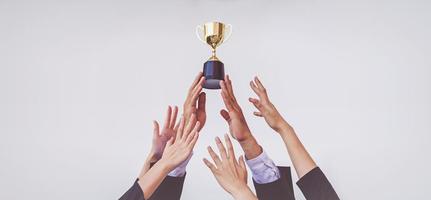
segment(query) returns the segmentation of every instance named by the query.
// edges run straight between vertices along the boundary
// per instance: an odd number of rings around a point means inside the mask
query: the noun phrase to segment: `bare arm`
[[[171,169],[167,166],[169,166],[167,162],[163,162],[160,160],[150,169],[139,179],[138,183],[142,190],[144,194],[144,199],[149,199],[154,192],[159,186],[167,175]]]
[[[138,177],[140,180],[149,170],[152,162],[153,163],[154,163],[158,161],[152,152],[150,152],[150,153],[145,161],[143,166]]]
[[[248,100],[259,110],[253,114],[259,117],[263,117],[269,126],[279,134],[283,140],[285,144],[297,174],[300,179],[302,177],[317,166],[297,136],[293,128],[288,124],[277,110],[275,106],[270,102],[266,89],[257,77],[255,77],[254,82],[252,80],[250,83],[251,88],[257,95],[259,99],[251,98]]]

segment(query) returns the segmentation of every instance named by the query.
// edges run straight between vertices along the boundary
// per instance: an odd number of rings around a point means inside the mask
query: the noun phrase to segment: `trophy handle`
[[[224,42],[227,42],[229,39],[232,33],[232,25],[231,24],[227,24],[226,27],[225,32],[227,32],[227,34],[224,40]]]
[[[202,26],[198,25],[196,28],[196,30],[195,30],[197,38],[202,42],[206,44],[206,41],[203,40],[202,37],[204,34],[203,35],[203,30],[204,30]]]

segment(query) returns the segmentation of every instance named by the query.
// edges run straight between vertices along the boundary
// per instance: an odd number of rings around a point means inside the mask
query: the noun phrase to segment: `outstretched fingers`
[[[251,102],[259,111],[262,107],[262,105],[260,101],[260,100],[253,98],[249,98],[249,102]]]
[[[166,114],[166,115],[163,127],[165,128],[169,128],[169,125],[171,124],[169,124],[171,120],[172,109],[171,106],[168,106],[168,108]]]
[[[256,111],[252,113],[256,116],[261,117],[262,117],[263,107],[262,102],[261,104],[260,100],[253,98],[249,98],[249,102],[250,102],[260,111]]]
[[[235,96],[233,90],[232,81],[230,79],[229,75],[225,75],[225,80],[228,92],[229,92],[231,98],[235,101],[236,101]]]
[[[260,91],[264,92],[267,90],[265,88],[258,77],[256,75],[254,79],[254,80]]]
[[[216,165],[217,166],[221,166],[221,161],[219,157],[213,150],[210,145],[209,147],[208,145],[207,149],[211,157]]]
[[[199,72],[195,78],[192,84],[189,89],[189,94],[192,92],[195,87],[202,77],[203,73],[201,72]]]
[[[227,133],[226,135],[225,133],[224,137],[226,145],[228,152],[227,151],[228,157],[228,158],[232,160],[236,165],[237,163],[235,157],[235,155],[233,145]]]
[[[196,114],[193,113],[188,121],[186,126],[185,127],[183,132],[182,139],[188,138],[186,137],[190,134],[191,130],[195,127],[197,121]]]
[[[225,148],[219,137],[216,137],[215,139],[217,146],[217,147],[219,150],[221,157],[223,160],[227,160],[228,158],[228,156]]]
[[[194,137],[191,137],[191,141],[189,142],[187,146],[188,148],[188,149],[192,150],[194,147],[199,137],[199,132],[195,131],[195,132],[192,133],[194,134],[190,134]]]
[[[189,135],[188,135],[186,140],[186,144],[188,144],[192,143],[193,140],[196,134],[197,136],[199,133],[198,131],[200,127],[200,122],[197,122],[193,128],[193,131],[192,129]]]
[[[250,86],[255,93],[257,94],[261,101],[262,100],[267,100],[268,98],[265,87],[263,85],[257,76],[254,79],[254,81],[250,81]]]
[[[198,83],[197,83],[192,91],[191,96],[191,101],[192,101],[195,106],[197,104],[195,104],[203,88],[204,80],[205,82],[205,77],[202,76],[199,80]]]
[[[217,169],[216,166],[205,158],[204,157],[203,161],[207,167],[211,170],[213,174],[215,173]]]
[[[252,81],[250,81],[250,85],[251,89],[255,92],[254,93],[260,97],[261,96],[261,92],[254,82]]]
[[[178,129],[177,127],[176,139],[174,140],[179,140],[183,137],[182,136],[184,128],[185,121],[184,116],[182,117],[181,118],[179,122]]]
[[[222,90],[221,93],[223,101],[227,109],[230,111],[234,109],[234,104],[232,103],[234,103],[230,97],[229,92],[227,90],[226,85],[224,81],[220,81],[220,85]]]
[[[169,128],[172,129],[175,127],[178,113],[178,106],[174,106],[171,117],[171,119],[169,124]]]
[[[232,82],[229,77],[228,75],[225,75],[224,81],[224,85],[226,89],[227,93],[227,96],[231,101],[234,106],[236,105],[236,100],[235,96],[233,92]]]

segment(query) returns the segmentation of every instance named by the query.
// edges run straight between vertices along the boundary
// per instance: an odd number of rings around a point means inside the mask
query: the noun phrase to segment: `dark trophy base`
[[[220,80],[224,80],[224,65],[222,62],[215,60],[210,60],[204,63],[203,71],[203,75],[205,76],[205,81],[204,88],[209,89],[220,89]]]

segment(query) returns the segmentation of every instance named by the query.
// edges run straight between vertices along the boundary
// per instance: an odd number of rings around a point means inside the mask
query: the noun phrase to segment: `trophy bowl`
[[[212,55],[204,64],[203,70],[203,74],[205,78],[204,88],[209,89],[220,89],[219,81],[224,79],[224,64],[217,58],[216,53],[216,48],[223,43],[227,41],[231,34],[232,26],[230,25],[226,25],[220,22],[209,22],[201,26],[197,26],[196,33],[199,39],[200,40],[211,47],[212,51]]]

